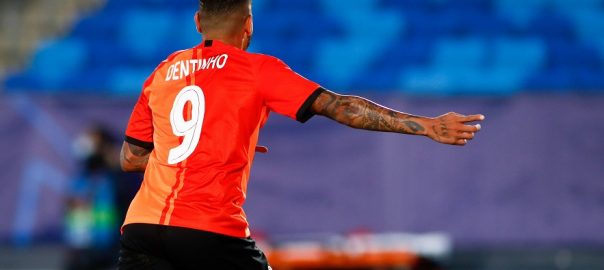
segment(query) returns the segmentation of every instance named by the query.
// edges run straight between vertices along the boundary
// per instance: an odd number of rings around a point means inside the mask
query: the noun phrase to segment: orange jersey
[[[136,223],[168,225],[202,230],[237,237],[249,237],[248,223],[242,207],[245,201],[248,181],[260,129],[266,121],[271,110],[305,123],[311,117],[310,106],[322,90],[319,85],[295,73],[280,60],[270,56],[249,53],[217,41],[206,41],[196,47],[175,53],[161,63],[145,83],[126,130],[126,142],[152,150],[141,187],[130,206],[124,225]]]

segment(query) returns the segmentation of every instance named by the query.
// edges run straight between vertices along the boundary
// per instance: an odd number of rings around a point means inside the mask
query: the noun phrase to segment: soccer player
[[[203,37],[201,44],[193,48],[176,52],[163,61],[145,82],[128,124],[121,155],[121,164],[124,171],[145,173],[144,180],[129,209],[122,231],[119,269],[208,269],[213,270],[270,269],[266,258],[251,238],[243,208],[251,166],[257,145],[259,131],[266,121],[270,112],[275,112],[304,123],[315,115],[320,115],[357,129],[426,136],[440,143],[463,146],[480,130],[480,126],[466,123],[485,119],[482,115],[467,116],[451,113],[434,118],[421,117],[392,110],[360,97],[336,94],[297,74],[276,57],[246,52],[251,40],[253,30],[251,0],[200,0],[200,8],[195,17],[196,27]]]

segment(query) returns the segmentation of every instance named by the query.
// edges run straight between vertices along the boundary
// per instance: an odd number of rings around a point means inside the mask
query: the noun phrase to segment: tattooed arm
[[[440,143],[455,145],[466,145],[467,141],[473,139],[475,135],[480,129],[480,125],[466,125],[465,123],[484,120],[484,115],[478,115],[466,116],[455,113],[449,113],[436,118],[432,118],[417,116],[396,111],[382,106],[361,97],[341,95],[328,91],[323,91],[313,104],[312,109],[314,113],[327,117],[345,125],[355,128],[376,131],[401,133],[405,134],[426,136]]]
[[[121,150],[120,157],[120,162],[122,170],[126,172],[144,172],[146,168],[151,150],[131,144],[127,142],[124,142]]]

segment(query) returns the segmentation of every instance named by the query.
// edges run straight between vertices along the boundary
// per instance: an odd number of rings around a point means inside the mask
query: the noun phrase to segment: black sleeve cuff
[[[153,142],[146,142],[127,136],[126,135],[125,140],[126,142],[133,145],[141,147],[148,150],[152,150],[154,149],[154,145]]]
[[[314,103],[319,96],[319,95],[325,91],[325,89],[321,87],[320,87],[314,91],[305,101],[297,112],[296,116],[296,120],[302,123],[304,123],[311,119],[315,114],[313,113],[312,108],[313,103]]]

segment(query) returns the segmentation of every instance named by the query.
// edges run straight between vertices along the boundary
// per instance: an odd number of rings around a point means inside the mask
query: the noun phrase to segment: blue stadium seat
[[[143,84],[148,77],[150,75],[154,68],[145,66],[140,68],[122,68],[113,70],[112,72],[108,74],[107,83],[108,89],[111,89],[113,94],[126,95],[139,95],[141,91]]]
[[[577,71],[577,79],[575,87],[580,90],[604,92],[604,71],[600,70],[588,69],[581,69]]]
[[[286,13],[298,11],[305,11],[315,13],[319,12],[320,8],[320,1],[314,0],[297,1],[285,0],[268,0],[270,4],[271,9],[282,13]]]
[[[403,73],[401,78],[400,87],[405,93],[417,95],[477,95],[509,95],[518,91],[523,83],[523,74],[513,69],[474,68],[468,67],[452,69],[435,68],[411,69]]]
[[[483,77],[478,79],[483,81],[484,88],[480,88],[476,89],[475,94],[505,95],[510,95],[521,91],[526,79],[530,75],[525,70],[521,69],[506,67],[493,66],[489,69],[487,74],[483,75]]]
[[[382,5],[386,6],[387,7],[393,7],[399,9],[403,11],[426,9],[427,9],[439,4],[437,3],[440,1],[422,0],[382,0]]]
[[[128,51],[129,54],[142,61],[146,60],[156,62],[161,61],[162,57],[171,52],[171,45],[169,37],[172,30],[184,26],[178,25],[173,25],[173,18],[172,13],[157,9],[137,9],[127,13],[119,34],[119,45]]]
[[[392,91],[399,87],[418,93],[456,94],[479,93],[493,94],[512,93],[512,88],[581,90],[603,88],[604,54],[604,0],[309,0],[256,0],[254,4],[255,20],[255,37],[251,50],[278,56],[297,71],[330,87],[346,90],[359,88]],[[85,14],[65,37],[46,43],[35,53],[31,64],[23,71],[8,77],[3,85],[10,90],[50,91],[55,88],[70,91],[100,91],[137,94],[146,74],[173,51],[193,47],[201,41],[194,26],[193,15],[197,7],[197,0],[108,0],[106,6],[92,14]],[[49,69],[58,58],[62,67]]]
[[[602,69],[602,63],[599,52],[596,48],[574,42],[570,42],[566,40],[557,40],[549,43],[549,63],[552,68],[562,68],[567,67],[574,68],[579,67],[595,69]]]
[[[604,0],[574,0],[570,1],[566,0],[553,0],[554,4],[555,4],[556,8],[562,12],[571,12],[579,10],[592,10],[600,8],[604,5]]]
[[[86,17],[76,23],[72,31],[71,36],[78,37],[84,39],[92,39],[96,38],[107,39],[109,40],[115,38],[119,28],[120,30],[122,19],[122,12],[108,12],[106,13],[102,13],[101,15],[92,17]]]
[[[62,39],[64,40],[52,41],[42,45],[42,47],[34,57],[33,61],[28,71],[28,74],[37,78],[44,88],[51,90],[72,89],[69,85],[65,85],[64,82],[77,74],[79,70],[83,69],[89,53],[83,41],[78,39]]]
[[[44,85],[38,78],[35,74],[31,74],[27,71],[25,71],[15,74],[10,74],[4,82],[5,91],[9,92],[28,91],[32,92],[39,91],[44,91]]]
[[[64,83],[64,85],[69,86],[69,90],[80,93],[91,93],[95,94],[102,93],[106,91],[106,89],[110,89],[110,85],[108,85],[108,74],[110,69],[102,67],[97,68],[93,67],[89,67],[79,71],[72,76],[69,77]]]
[[[544,11],[536,15],[531,22],[528,28],[529,35],[542,38],[547,40],[558,39],[563,39],[572,40],[576,38],[576,32],[574,26],[569,19],[562,16],[556,13]]]
[[[576,30],[582,42],[591,43],[599,48],[600,54],[604,56],[604,35],[601,34],[604,32],[604,8],[597,9],[593,8],[594,9],[588,9],[576,10],[569,14],[576,26]]]
[[[427,94],[434,95],[450,95],[453,89],[451,83],[449,74],[444,74],[426,67],[416,67],[404,70],[399,77],[400,79],[398,87],[402,92],[415,95],[423,95]]]
[[[527,86],[526,88],[533,91],[550,91],[554,90],[562,92],[581,91],[596,91],[603,92],[604,82],[601,71],[597,71],[586,69],[580,69],[559,68],[555,69],[549,69],[536,74],[528,80]]]
[[[171,10],[194,9],[197,5],[197,1],[185,0],[135,0],[121,1],[113,0],[108,2],[106,9],[113,10],[130,10],[142,8],[147,9],[153,8],[154,9]]]
[[[380,58],[376,60],[376,64],[383,65],[393,64],[401,67],[405,67],[411,65],[425,65],[430,61],[435,46],[435,42],[429,39],[421,38],[401,38],[391,43]]]
[[[512,68],[520,70],[535,70],[544,66],[546,62],[546,57],[547,49],[543,41],[535,38],[500,38],[502,39],[495,40],[492,45],[494,50],[492,54],[493,65],[500,68]]]
[[[524,0],[520,1],[516,0],[495,0],[494,6],[498,14],[500,14],[512,22],[519,26],[525,26],[529,24],[533,19],[551,0]]]
[[[456,69],[460,67],[470,67],[474,68],[485,64],[487,53],[487,45],[485,40],[480,38],[461,38],[459,39],[446,39],[439,42],[435,49],[433,62],[436,67]]]
[[[524,88],[533,91],[541,92],[542,91],[558,91],[567,92],[575,89],[573,76],[571,70],[562,68],[557,68],[555,69],[549,69],[540,71],[532,75],[528,78]]]
[[[89,50],[86,66],[96,68],[104,68],[109,69],[115,67],[116,63],[126,64],[133,61],[129,52],[122,47],[115,46],[112,40],[99,39],[97,40],[89,40],[86,44]]]
[[[171,20],[173,21],[170,23],[174,26],[168,33],[168,40],[170,44],[165,44],[165,48],[163,52],[164,55],[159,55],[165,59],[171,51],[179,50],[193,47],[197,45],[201,42],[202,37],[197,31],[196,26],[194,20],[194,12],[190,10],[186,9],[184,11],[174,12]],[[167,43],[164,41],[160,43]]]

